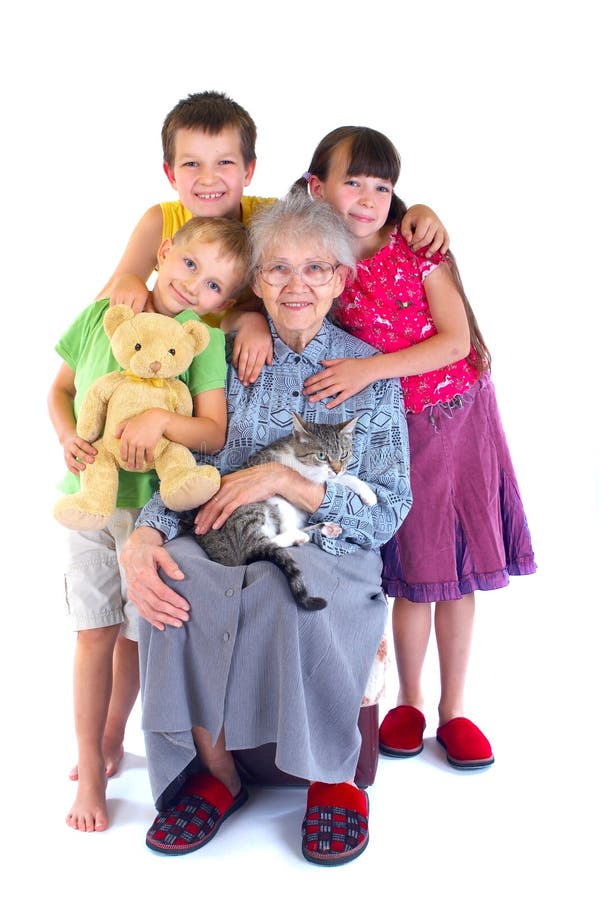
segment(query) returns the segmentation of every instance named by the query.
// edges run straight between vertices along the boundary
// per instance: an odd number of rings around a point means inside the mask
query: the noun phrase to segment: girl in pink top
[[[435,628],[440,668],[441,690],[437,736],[451,764],[461,768],[485,767],[494,761],[491,745],[479,728],[463,715],[464,689],[473,628],[475,589],[490,590],[506,586],[509,575],[533,573],[536,568],[526,519],[490,380],[490,356],[462,287],[452,255],[415,253],[401,235],[398,224],[405,208],[393,190],[401,169],[398,151],[384,135],[369,128],[341,127],[327,135],[316,149],[308,172],[299,182],[315,197],[329,202],[342,214],[356,240],[359,262],[355,279],[349,279],[333,311],[337,324],[382,351],[373,358],[324,360],[322,372],[307,380],[304,393],[332,408],[379,378],[401,377],[409,428],[413,506],[402,528],[383,549],[383,582],[386,592],[395,598],[392,620],[399,679],[398,705],[387,714],[380,728],[381,752],[398,757],[414,756],[422,750],[425,725],[421,676],[432,623],[431,604],[435,603]]]

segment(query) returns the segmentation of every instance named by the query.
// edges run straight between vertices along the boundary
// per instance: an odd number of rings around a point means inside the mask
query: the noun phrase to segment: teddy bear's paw
[[[183,511],[195,509],[209,500],[218,490],[220,486],[220,474],[214,466],[196,466],[191,472],[188,468],[177,471],[170,471],[167,479],[162,481],[160,487],[160,493],[165,506],[175,511]]]
[[[79,531],[93,531],[102,529],[109,520],[110,515],[104,515],[85,508],[85,504],[78,493],[61,498],[55,505],[53,511],[54,516],[60,524],[67,528]]]

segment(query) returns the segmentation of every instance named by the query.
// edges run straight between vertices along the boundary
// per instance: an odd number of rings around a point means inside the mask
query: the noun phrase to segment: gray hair
[[[330,204],[323,200],[310,198],[305,192],[292,189],[286,196],[272,204],[259,209],[252,217],[249,227],[252,249],[252,267],[257,268],[264,260],[271,247],[286,242],[292,243],[310,240],[324,252],[335,258],[337,263],[347,266],[351,273],[355,273],[356,257],[353,237],[342,217]]]

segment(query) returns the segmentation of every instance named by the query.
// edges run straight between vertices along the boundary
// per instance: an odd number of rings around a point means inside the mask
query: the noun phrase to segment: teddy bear
[[[77,433],[98,450],[93,464],[87,465],[80,477],[80,492],[61,497],[53,509],[54,516],[64,526],[81,531],[101,529],[115,511],[119,469],[129,469],[120,456],[120,440],[114,436],[120,423],[151,408],[161,408],[185,415],[192,415],[193,403],[187,386],[177,378],[208,345],[209,333],[205,325],[198,320],[180,321],[157,313],[134,314],[130,308],[118,304],[106,311],[103,324],[110,341],[113,355],[123,370],[104,375],[92,383],[83,400],[77,420]],[[160,480],[160,493],[165,506],[176,511],[195,509],[214,495],[220,486],[220,473],[211,465],[198,466],[190,449],[162,437],[154,447],[153,462],[136,471],[155,469]]]

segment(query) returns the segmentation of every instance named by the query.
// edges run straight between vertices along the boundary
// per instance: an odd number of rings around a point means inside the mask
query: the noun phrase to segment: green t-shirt
[[[58,342],[55,348],[64,361],[75,373],[75,389],[74,412],[76,418],[84,396],[92,382],[104,375],[114,371],[121,371],[121,367],[113,356],[109,339],[103,327],[104,314],[109,305],[108,298],[91,303],[71,325]],[[210,342],[204,351],[194,358],[188,370],[178,377],[188,386],[192,398],[202,392],[225,387],[226,367],[223,331],[206,325],[210,332]],[[154,470],[145,473],[129,472],[119,469],[119,486],[116,506],[123,508],[140,508],[149,500],[158,487],[158,479]],[[64,493],[71,494],[79,491],[79,477],[68,471],[59,486]],[[174,317],[181,322],[198,318],[196,314],[188,310]]]

